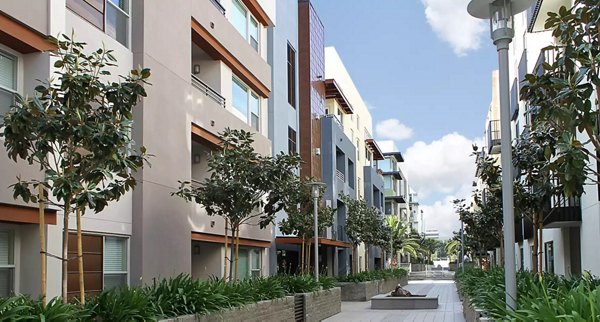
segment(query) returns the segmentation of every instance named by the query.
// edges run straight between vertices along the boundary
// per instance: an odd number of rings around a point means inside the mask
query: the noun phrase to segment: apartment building
[[[415,231],[420,235],[424,233],[425,230],[424,225],[423,211],[420,207],[420,205],[417,192],[411,191],[409,193],[409,201],[410,217],[409,219],[411,223],[411,228]]]
[[[600,231],[600,221],[598,217],[600,210],[598,186],[590,182],[585,188],[585,193],[579,198],[566,198],[561,193],[553,197],[544,218],[542,264],[545,271],[568,276],[580,274],[584,271],[590,271],[595,274],[600,271],[600,261],[595,255],[594,248],[598,241],[598,231]],[[529,108],[525,102],[519,100],[520,85],[527,73],[542,73],[542,63],[554,63],[555,53],[551,51],[544,51],[543,48],[549,45],[557,44],[550,30],[545,30],[544,25],[549,12],[557,12],[561,6],[572,7],[573,0],[536,0],[528,10],[515,18],[515,40],[509,53],[509,70],[511,82],[511,111],[513,131],[520,133],[524,131],[523,126],[531,124],[531,117],[526,112]],[[515,228],[522,230],[517,235],[516,254],[518,254],[517,267],[531,268],[531,258],[536,251],[532,249],[532,225],[525,219]],[[581,142],[587,141],[586,135],[579,134]]]
[[[178,186],[178,180],[201,180],[207,176],[207,156],[218,148],[220,132],[229,127],[254,132],[256,151],[269,156],[274,150],[269,135],[270,110],[268,100],[272,93],[273,73],[270,64],[281,64],[269,61],[270,42],[269,31],[275,24],[277,14],[275,0],[182,0],[166,2],[101,0],[97,1],[39,1],[26,5],[20,1],[10,0],[0,3],[0,96],[3,110],[13,93],[31,94],[37,79],[47,79],[53,73],[52,60],[45,51],[53,49],[43,40],[45,36],[74,31],[76,39],[87,43],[90,51],[103,45],[113,50],[119,66],[113,70],[114,80],[137,65],[152,69],[152,86],[147,87],[148,97],[143,99],[135,113],[134,139],[138,145],[144,145],[153,156],[150,166],[138,172],[138,188],[97,214],[86,214],[82,220],[86,289],[91,293],[116,285],[145,283],[156,277],[167,277],[186,272],[197,278],[223,275],[224,223],[220,217],[208,217],[201,206],[171,196]],[[0,192],[0,249],[7,251],[0,253],[0,295],[12,292],[39,294],[39,236],[35,209],[13,199],[10,189],[2,188]],[[268,249],[272,246],[273,227],[262,228],[247,226],[241,230],[240,276],[267,275],[269,264]],[[0,182],[7,187],[18,174],[25,178],[40,178],[42,174],[35,168],[8,160],[4,153],[0,153]],[[50,254],[59,255],[61,248],[62,213],[51,209],[47,213],[46,234]],[[48,257],[48,296],[60,295],[60,260]],[[77,293],[76,265],[69,265],[69,293]],[[278,109],[276,118],[284,118],[286,114]],[[279,150],[286,143],[276,141]],[[293,115],[287,124],[294,125]],[[156,23],[159,16],[163,23]]]

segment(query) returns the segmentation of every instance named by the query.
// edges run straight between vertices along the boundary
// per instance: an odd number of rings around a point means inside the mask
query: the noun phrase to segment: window
[[[288,154],[293,154],[297,153],[297,138],[296,131],[294,130],[290,127],[288,127]]]
[[[14,273],[15,269],[14,258],[14,232],[11,230],[0,230],[0,297],[5,297],[14,293]]]
[[[252,16],[248,9],[244,6],[240,0],[232,0],[233,8],[231,16],[231,23],[238,31],[249,43],[258,53],[260,50],[260,25],[256,19]]]
[[[384,176],[384,188],[389,190],[393,189],[393,183],[392,176],[388,175]]]
[[[111,237],[107,236],[104,240],[104,254],[103,258],[104,288],[112,288],[127,285],[128,270],[127,239],[119,237]]]
[[[260,131],[260,97],[249,89],[250,88],[235,78],[233,78],[232,85],[232,102],[234,109],[234,114],[247,123],[256,131]]]
[[[292,107],[296,108],[296,52],[292,46],[288,42],[287,49],[287,74],[288,96],[288,102]]]
[[[545,258],[546,272],[553,274],[554,272],[554,258],[553,247],[553,243],[552,241],[550,242],[546,242],[545,245]]]
[[[357,160],[360,161],[360,142],[358,138],[356,140],[356,146],[357,156]]]
[[[124,46],[129,47],[129,30],[130,4],[129,0],[66,0],[66,7],[101,30],[111,37],[115,39]]]
[[[16,58],[5,53],[0,50],[0,116],[4,115],[9,110],[11,105],[14,103],[14,93],[16,93],[17,86],[16,85],[17,63]]]
[[[84,234],[82,237],[82,253],[84,262],[85,288],[86,294],[96,294],[105,289],[128,285],[128,239],[124,237],[93,235],[88,235]],[[79,294],[77,255],[77,238],[75,232],[69,235],[68,255],[69,259],[68,272],[68,294],[69,298],[80,295]]]
[[[385,204],[385,214],[388,215],[389,215],[393,214],[392,203],[388,201],[386,201]]]
[[[257,278],[262,276],[262,267],[261,250],[253,248],[240,248],[238,258],[238,265],[239,279],[252,278]]]

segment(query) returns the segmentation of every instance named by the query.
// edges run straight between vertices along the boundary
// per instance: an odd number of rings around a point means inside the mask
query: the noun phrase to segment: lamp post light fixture
[[[532,0],[471,0],[467,8],[468,13],[475,18],[490,20],[491,37],[497,48],[499,60],[499,76],[501,139],[502,192],[503,207],[504,250],[505,288],[506,304],[507,308],[516,309],[516,281],[514,219],[514,207],[512,177],[512,159],[509,82],[508,57],[509,46],[514,36],[514,15],[524,11],[531,6]]]
[[[318,234],[318,201],[320,197],[320,188],[326,186],[326,184],[321,182],[310,182],[307,184],[311,189],[311,194],[313,199],[314,209],[313,216],[314,214],[314,271],[315,279],[318,283],[319,279],[319,268],[318,251],[319,247]]]

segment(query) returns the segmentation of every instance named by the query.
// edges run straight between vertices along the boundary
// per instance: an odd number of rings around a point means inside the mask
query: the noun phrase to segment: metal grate
[[[305,321],[305,296],[301,294],[297,295],[295,295],[294,300],[294,311],[295,321],[297,322],[301,322]]]

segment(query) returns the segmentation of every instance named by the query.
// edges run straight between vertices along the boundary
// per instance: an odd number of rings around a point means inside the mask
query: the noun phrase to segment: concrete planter
[[[262,322],[295,321],[294,308],[294,296],[289,296],[279,299],[264,301],[247,305],[242,307],[225,310],[220,312],[216,312],[208,315],[190,315],[162,320],[159,322],[218,322],[222,321],[233,322],[243,322],[247,321],[258,322]]]
[[[356,283],[352,282],[341,282],[337,284],[341,289],[341,301],[368,301],[372,297],[378,294],[379,290],[379,280],[374,281],[360,282]]]
[[[425,309],[438,309],[438,297],[419,296],[411,297],[390,297],[388,293],[376,296],[371,299],[371,309],[388,310],[402,310]]]
[[[408,283],[408,278],[409,277],[405,276],[399,279],[394,278],[386,280],[383,280],[379,281],[378,294],[381,294],[388,293],[394,290],[398,285],[403,286],[407,285]]]
[[[296,297],[300,296],[304,297],[304,307],[305,317],[304,321],[309,322],[318,322],[341,312],[341,288],[337,287],[331,289],[310,293],[300,293],[295,295]]]

